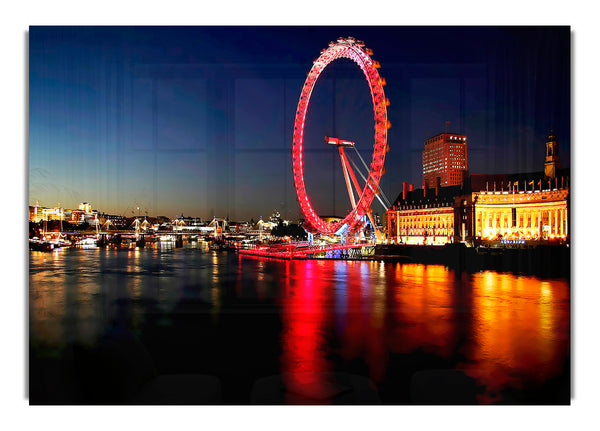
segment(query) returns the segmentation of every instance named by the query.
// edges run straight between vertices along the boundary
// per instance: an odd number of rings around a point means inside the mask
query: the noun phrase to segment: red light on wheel
[[[305,81],[300,97],[295,118],[293,140],[293,169],[295,186],[301,208],[310,226],[320,233],[332,234],[345,224],[348,224],[350,230],[357,224],[371,204],[374,197],[373,189],[377,189],[381,178],[387,145],[387,130],[389,126],[386,107],[390,102],[385,96],[383,89],[386,80],[381,78],[377,70],[380,66],[378,62],[371,60],[369,49],[364,49],[352,40],[341,38],[336,42],[331,42],[328,48],[322,51],[320,56],[314,63]],[[307,196],[304,180],[304,173],[302,167],[303,137],[303,131],[311,94],[318,78],[327,65],[336,59],[344,57],[352,60],[361,68],[369,85],[373,102],[375,125],[373,158],[365,187],[362,191],[355,208],[341,221],[334,223],[325,223],[314,211]]]

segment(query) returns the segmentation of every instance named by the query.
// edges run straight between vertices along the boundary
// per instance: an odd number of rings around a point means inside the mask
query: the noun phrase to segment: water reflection
[[[458,275],[442,266],[432,265],[366,262],[307,262],[290,262],[295,273],[286,283],[283,317],[285,326],[282,335],[283,356],[282,367],[299,384],[317,384],[319,375],[332,368],[359,358],[368,368],[368,377],[378,384],[385,381],[391,354],[407,355],[424,352],[448,361],[454,361],[455,367],[476,379],[482,389],[477,398],[480,403],[503,402],[502,391],[506,389],[521,390],[527,385],[540,385],[561,373],[569,351],[569,290],[567,280],[543,281],[537,278],[487,272],[473,275]],[[330,359],[332,354],[342,356],[336,363]]]
[[[30,313],[31,343],[57,348],[62,346],[66,341],[62,323],[65,313],[65,291],[64,287],[65,273],[58,270],[55,265],[58,253],[31,252],[32,259],[36,261],[36,268],[30,271],[29,282],[31,287],[36,286],[38,287],[30,291]]]
[[[327,344],[326,340],[327,320],[326,313],[331,291],[326,288],[330,283],[326,274],[322,273],[319,261],[305,261],[300,265],[294,260],[291,271],[288,264],[286,275],[285,288],[282,300],[283,308],[282,355],[282,380],[287,389],[286,397],[293,397],[298,394],[309,393],[313,395],[312,399],[318,398],[329,391],[328,382],[324,377],[326,372],[332,370],[332,365],[327,359]]]
[[[396,263],[394,274],[394,293],[390,307],[394,317],[389,329],[394,342],[390,344],[390,350],[397,353],[409,353],[419,348],[425,351],[448,358],[453,352],[456,346],[457,334],[457,320],[456,311],[453,303],[456,287],[456,281],[452,272],[443,266],[437,265],[402,264]]]
[[[472,286],[473,296],[473,328],[468,349],[468,361],[465,366],[470,374],[486,386],[486,391],[480,398],[481,403],[495,402],[501,398],[500,392],[507,387],[522,389],[529,385],[539,385],[562,372],[569,348],[569,288],[566,280],[542,281],[534,277],[527,277],[485,272],[473,276]]]
[[[30,344],[39,355],[57,355],[68,343],[90,344],[115,324],[151,339],[157,334],[184,346],[198,341],[184,338],[204,333],[207,345],[197,346],[198,352],[210,351],[214,362],[205,362],[200,372],[228,375],[223,363],[244,362],[243,350],[235,360],[230,357],[235,343],[241,346],[261,345],[261,352],[245,352],[258,357],[257,364],[274,364],[270,369],[248,370],[253,378],[280,373],[287,387],[327,394],[333,390],[328,375],[341,371],[367,376],[380,389],[410,384],[411,373],[433,367],[430,363],[421,363],[422,355],[436,359],[437,366],[463,370],[483,388],[477,399],[482,403],[506,401],[510,390],[528,390],[541,387],[564,371],[570,350],[570,293],[568,279],[543,279],[489,271],[473,274],[457,274],[443,266],[362,261],[271,261],[200,249],[150,248],[121,250],[110,249],[62,250],[50,253],[30,252]],[[170,366],[187,359],[163,353]],[[235,314],[242,304],[247,312],[238,322]],[[257,313],[264,311],[274,317],[261,320]],[[210,308],[211,319],[203,320],[202,311]],[[383,402],[395,403],[404,398],[383,398]],[[251,334],[257,340],[240,339],[241,334]],[[281,324],[281,332],[273,331],[273,321]],[[405,378],[392,379],[402,372]],[[265,304],[275,308],[260,308]]]

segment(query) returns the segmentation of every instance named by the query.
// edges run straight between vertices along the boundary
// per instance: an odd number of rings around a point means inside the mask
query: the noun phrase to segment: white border
[[[131,426],[143,429],[271,429],[300,430],[350,426],[354,429],[539,429],[595,428],[598,397],[597,334],[598,276],[591,271],[598,263],[594,250],[583,239],[584,233],[595,233],[597,222],[588,205],[596,209],[595,174],[598,170],[598,97],[597,59],[598,33],[597,16],[591,2],[527,2],[512,0],[500,2],[463,1],[428,1],[413,5],[406,2],[304,1],[301,7],[283,9],[282,1],[229,1],[225,2],[169,1],[126,2],[112,0],[89,2],[56,0],[15,2],[3,7],[1,33],[3,61],[1,86],[3,137],[2,180],[3,200],[2,223],[6,236],[2,245],[2,261],[9,274],[2,284],[2,371],[1,400],[4,429],[88,430],[120,429]],[[24,398],[26,297],[24,293],[27,276],[27,254],[23,252],[26,225],[20,222],[25,213],[26,183],[23,172],[27,162],[24,141],[26,126],[24,90],[27,84],[25,38],[28,25],[55,25],[289,25],[571,25],[573,32],[572,71],[572,147],[574,246],[573,304],[575,396],[570,407],[364,407],[360,408],[238,407],[143,408],[91,407],[30,407]]]

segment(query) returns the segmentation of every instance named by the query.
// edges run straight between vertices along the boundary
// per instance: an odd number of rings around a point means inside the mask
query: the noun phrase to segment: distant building
[[[275,210],[270,217],[269,220],[271,223],[275,223],[276,224],[282,221],[279,211]]]
[[[208,223],[203,222],[202,218],[194,217],[184,217],[183,214],[179,217],[177,217],[173,220],[173,224],[181,226],[188,230],[197,230],[198,228],[206,226]]]
[[[92,205],[87,202],[82,202],[84,203],[80,203],[78,208],[79,210],[84,212],[84,213],[88,214],[92,212],[91,206]]]
[[[89,206],[82,209],[80,203],[80,209],[68,211],[66,213],[66,219],[69,223],[76,224],[80,224],[86,222],[89,224],[94,224],[98,219],[98,210],[92,210]]]
[[[29,221],[32,222],[38,222],[44,220],[44,217],[42,212],[42,208],[37,205],[33,206],[29,206]]]
[[[230,232],[237,233],[243,233],[247,232],[250,228],[251,227],[249,222],[236,222],[230,221],[229,224],[229,228]]]
[[[467,174],[468,167],[467,162],[467,136],[455,133],[442,133],[425,140],[425,147],[422,153],[422,172],[423,178],[422,182],[424,187],[433,188],[437,186],[445,186],[460,185]]]
[[[34,222],[46,221],[55,220],[65,220],[65,209],[57,207],[55,208],[51,208],[41,207],[36,205],[34,206],[29,206],[29,221]]]

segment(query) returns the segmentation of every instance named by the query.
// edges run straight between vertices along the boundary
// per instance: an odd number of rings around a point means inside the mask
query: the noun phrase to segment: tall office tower
[[[442,133],[425,140],[425,148],[422,153],[423,167],[423,187],[433,188],[437,186],[443,186],[460,185],[467,174],[467,136],[455,133]]]

